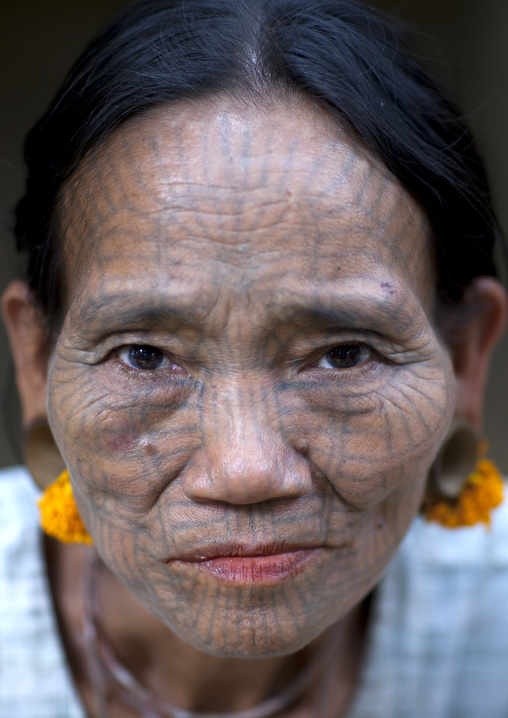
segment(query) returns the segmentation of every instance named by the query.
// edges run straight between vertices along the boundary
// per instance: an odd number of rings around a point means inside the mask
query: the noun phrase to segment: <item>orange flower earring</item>
[[[25,463],[35,482],[43,491],[43,495],[38,501],[41,514],[41,526],[45,533],[65,543],[79,542],[89,544],[93,543],[82,521],[73,495],[69,473],[66,469],[53,437],[48,423],[43,419],[33,423],[26,433],[24,452]],[[58,478],[53,482],[53,478],[58,474]]]
[[[70,479],[69,473],[66,469],[60,475],[55,482],[49,485],[38,502],[41,514],[41,526],[45,533],[63,542],[68,543],[78,542],[92,544],[92,540],[81,519],[73,494]]]
[[[481,522],[487,526],[491,525],[491,511],[503,502],[503,481],[499,471],[493,462],[485,458],[487,444],[478,441],[473,431],[467,424],[456,422],[452,427],[447,440],[436,458],[430,475],[429,490],[430,496],[424,503],[423,512],[426,520],[437,522],[448,528],[469,527]]]

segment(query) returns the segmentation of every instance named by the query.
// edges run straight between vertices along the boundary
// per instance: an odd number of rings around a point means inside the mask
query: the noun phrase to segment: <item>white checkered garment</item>
[[[416,520],[376,591],[365,664],[359,692],[348,718],[508,718],[508,502],[496,512],[492,531],[488,532],[481,527],[451,531]],[[40,546],[40,537],[34,503],[36,492],[25,470],[18,468],[0,472],[0,718],[85,718],[67,668],[54,617]]]
[[[85,714],[77,697],[66,663],[57,627],[40,545],[41,534],[38,527],[38,511],[35,505],[37,491],[26,471],[22,467],[0,472],[0,718],[84,718]]]
[[[356,703],[348,718],[508,718],[508,500],[495,513],[492,530],[488,531],[482,526],[451,530],[417,519],[390,565],[378,589],[362,682]]]

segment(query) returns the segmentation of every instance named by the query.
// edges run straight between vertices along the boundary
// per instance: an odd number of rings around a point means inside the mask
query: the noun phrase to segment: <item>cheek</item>
[[[346,504],[359,511],[371,511],[386,498],[403,494],[416,485],[421,485],[443,440],[455,407],[455,380],[447,353],[439,352],[431,362],[391,368],[380,375],[353,383],[327,382],[326,386],[310,385],[302,390],[298,387],[288,391],[285,397],[285,433],[288,440],[304,448],[316,472],[329,480]]]
[[[104,365],[93,367],[78,365],[61,367],[56,361],[49,388],[49,413],[52,430],[75,483],[77,500],[80,495],[85,514],[89,503],[94,506],[94,521],[101,516],[114,524],[132,526],[133,521],[142,522],[168,484],[180,473],[200,443],[197,398],[189,382],[180,380],[160,382],[149,376],[140,381],[121,369],[112,371]]]

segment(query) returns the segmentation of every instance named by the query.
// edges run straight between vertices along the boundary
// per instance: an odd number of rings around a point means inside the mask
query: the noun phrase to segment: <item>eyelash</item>
[[[113,352],[112,356],[114,356],[130,369],[139,372],[153,372],[159,370],[171,368],[171,369],[182,371],[182,368],[169,358],[165,352],[155,346],[146,344],[129,344],[121,347]],[[144,361],[148,364],[152,361],[158,366],[148,367],[133,366],[132,353],[138,353],[140,361]],[[161,361],[157,365],[157,359]]]
[[[364,343],[356,342],[344,342],[331,347],[320,357],[315,367],[330,371],[346,371],[356,369],[361,367],[368,363],[377,354],[374,349]],[[349,366],[332,366],[326,367],[321,365],[329,356],[336,354],[333,358],[328,359],[329,363],[337,362],[343,359],[346,363],[349,361],[353,363]]]
[[[340,372],[362,368],[378,353],[369,346],[363,343],[354,342],[344,342],[331,347],[316,360],[309,368]],[[128,344],[117,349],[110,355],[115,357],[131,370],[144,373],[170,369],[174,371],[182,371],[182,367],[177,364],[162,350],[152,345],[144,344]],[[135,366],[134,362],[145,363],[145,366]],[[341,362],[349,366],[337,366]],[[325,366],[326,361],[330,366]]]

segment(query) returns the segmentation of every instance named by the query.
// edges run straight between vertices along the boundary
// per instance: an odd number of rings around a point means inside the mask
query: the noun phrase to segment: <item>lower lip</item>
[[[239,584],[275,584],[290,576],[294,576],[302,571],[308,563],[321,550],[315,548],[268,555],[235,557],[227,556],[199,561],[178,561],[179,564],[184,564],[210,575],[221,582]]]

